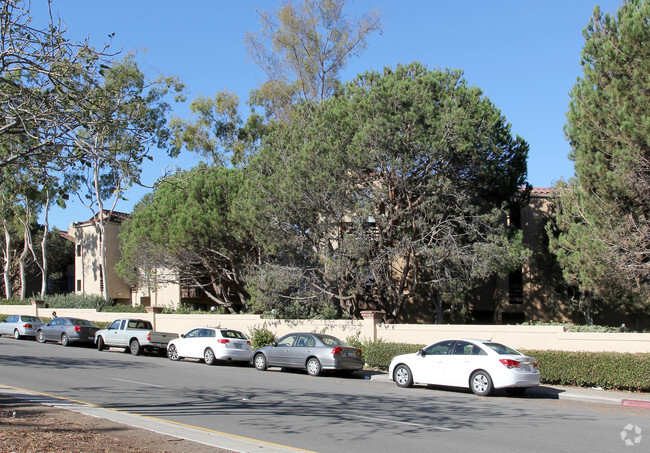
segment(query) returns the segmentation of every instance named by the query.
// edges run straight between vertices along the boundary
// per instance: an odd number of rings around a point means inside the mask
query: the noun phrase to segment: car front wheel
[[[481,396],[488,396],[492,391],[493,386],[491,378],[489,374],[482,370],[480,370],[473,373],[470,379],[470,385],[471,389],[476,395]]]
[[[180,358],[176,346],[172,344],[168,346],[167,353],[167,357],[173,361],[178,361]]]
[[[400,387],[408,388],[413,385],[413,381],[412,374],[410,368],[406,365],[399,365],[395,368],[393,377],[396,384]]]
[[[264,371],[268,368],[268,365],[266,357],[262,353],[258,353],[254,358],[254,365],[257,370]]]
[[[314,358],[310,358],[308,361],[306,366],[308,374],[312,376],[317,376],[320,374],[321,370],[321,365],[318,359]]]

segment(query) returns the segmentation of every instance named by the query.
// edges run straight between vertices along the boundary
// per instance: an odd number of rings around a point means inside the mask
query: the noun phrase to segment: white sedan
[[[401,387],[409,387],[414,384],[437,385],[455,387],[470,388],[476,395],[487,396],[495,389],[505,388],[510,395],[521,395],[528,388],[540,385],[540,376],[535,359],[524,355],[517,351],[502,344],[490,341],[467,339],[449,339],[432,344],[415,353],[399,355],[392,359],[389,369],[389,379]]]
[[[206,364],[213,365],[219,360],[238,361],[236,362],[247,363],[250,359],[252,351],[251,345],[251,341],[241,332],[234,330],[218,328],[196,328],[178,338],[171,340],[167,347],[167,354],[170,359],[175,361],[185,358],[203,359]]]

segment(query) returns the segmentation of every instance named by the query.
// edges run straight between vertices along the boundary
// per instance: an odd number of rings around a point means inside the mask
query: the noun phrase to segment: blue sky
[[[511,125],[514,133],[521,136],[529,143],[528,180],[534,187],[548,187],[561,178],[567,179],[573,176],[573,164],[568,158],[570,149],[563,132],[569,100],[568,94],[581,72],[580,55],[584,42],[582,33],[598,3],[604,12],[616,12],[622,0],[551,0],[533,2],[517,0],[488,1],[410,0],[352,0],[348,7],[349,14],[354,16],[375,7],[383,11],[384,33],[371,36],[368,48],[360,58],[352,59],[342,75],[343,80],[351,80],[356,74],[418,60],[430,68],[461,68],[468,82],[480,88],[501,111]],[[78,41],[87,37],[97,46],[108,39],[108,34],[116,33],[110,48],[139,51],[138,61],[148,76],[176,75],[188,86],[190,100],[198,95],[211,96],[224,89],[235,92],[244,103],[251,89],[263,81],[263,74],[248,58],[243,43],[245,31],[259,31],[258,10],[274,10],[280,3],[274,0],[187,0],[53,0],[53,9],[66,23],[70,37]],[[170,165],[189,169],[200,160],[187,152],[174,161],[156,151],[153,163],[146,168],[145,180],[152,184]],[[71,202],[66,210],[53,208],[50,214],[50,223],[65,231],[71,222],[87,220],[93,214],[79,203]],[[128,202],[120,201],[116,209],[128,213],[147,190],[139,189],[127,193]],[[45,0],[32,0],[32,11],[38,21],[43,17]],[[185,105],[173,108],[175,116],[186,117],[190,114]]]

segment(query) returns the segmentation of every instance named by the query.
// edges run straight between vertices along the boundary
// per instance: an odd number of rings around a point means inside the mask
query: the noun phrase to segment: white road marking
[[[386,422],[384,423],[398,424],[414,426],[427,428],[431,428],[439,430],[447,431],[451,431],[454,429],[448,428],[440,427],[421,424],[417,423],[407,422],[403,422],[385,419],[373,417],[369,417],[357,415],[347,414],[342,414],[342,415],[350,417],[370,420],[375,421]]]
[[[111,379],[119,381],[137,384],[147,386],[162,388],[166,388],[164,386],[153,384],[135,381],[117,378],[112,377]]]

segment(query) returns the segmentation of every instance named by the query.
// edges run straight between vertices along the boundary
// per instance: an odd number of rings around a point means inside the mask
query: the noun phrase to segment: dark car
[[[65,317],[60,317],[54,319],[45,325],[41,326],[36,333],[37,342],[44,343],[48,341],[59,342],[64,346],[68,346],[71,343],[81,343],[94,344],[95,332],[101,329],[90,321],[84,319]]]
[[[361,370],[364,363],[360,349],[351,347],[342,341],[330,335],[311,333],[292,333],[282,337],[271,345],[259,348],[254,351],[251,360],[256,369],[263,371],[270,367],[276,367],[302,369],[306,369],[309,375],[318,376],[322,370],[337,370],[347,372]]]

